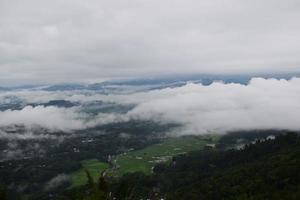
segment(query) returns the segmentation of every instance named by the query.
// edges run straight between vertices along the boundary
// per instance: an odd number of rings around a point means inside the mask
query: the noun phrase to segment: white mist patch
[[[57,188],[58,187],[62,186],[63,184],[67,184],[71,182],[71,178],[68,175],[64,174],[58,174],[57,176],[51,179],[51,180],[46,183],[45,188],[44,186],[45,191],[50,191]]]
[[[64,108],[60,108],[52,106],[47,107],[41,106],[34,107],[28,106],[20,110],[7,110],[0,113],[0,126],[11,126],[9,125],[19,124],[27,126],[34,126],[38,125],[48,129],[67,130],[66,131],[70,130],[79,129],[84,127],[83,120],[84,117],[80,118],[80,115],[76,113],[76,108],[70,108],[68,109]]]
[[[129,117],[125,115],[114,113],[98,113],[97,115],[93,116],[83,112],[80,107],[65,108],[61,108],[53,106],[43,107],[45,106],[38,106],[34,107],[30,106],[27,106],[21,110],[7,110],[0,113],[0,127],[4,127],[16,125],[22,125],[28,128],[32,128],[39,127],[45,128],[51,131],[58,131],[71,132],[75,130],[80,130],[88,128],[111,123],[128,121]],[[19,138],[21,139],[26,138],[53,137],[50,135],[44,135],[38,136],[30,133],[22,134],[9,134],[4,131],[0,131],[0,138]]]

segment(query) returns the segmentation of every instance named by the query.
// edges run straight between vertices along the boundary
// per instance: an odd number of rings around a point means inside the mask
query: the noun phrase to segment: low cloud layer
[[[111,123],[120,122],[129,120],[128,116],[115,113],[99,113],[96,115],[88,115],[87,113],[81,112],[80,108],[60,108],[53,106],[46,107],[42,106],[32,107],[33,106],[28,106],[20,110],[7,110],[3,112],[0,112],[0,126],[23,125],[29,128],[34,128],[38,126],[54,131],[60,131],[71,132],[75,130],[78,130]],[[7,138],[16,137],[22,139],[24,136],[24,139],[37,136],[28,133],[22,135],[16,134],[12,136],[4,132],[0,132],[0,137]]]
[[[171,122],[179,123],[183,125],[182,134],[201,134],[210,132],[217,133],[223,133],[227,131],[245,129],[285,129],[300,130],[299,120],[300,116],[300,78],[295,78],[289,81],[285,80],[255,78],[250,81],[248,85],[232,84],[225,84],[216,82],[208,86],[196,84],[188,84],[184,87],[152,92],[145,94],[148,100],[139,104],[138,106],[128,113],[131,117],[142,119],[151,119],[156,121]],[[153,98],[150,97],[153,92]]]
[[[36,107],[28,106],[21,110],[8,110],[0,113],[0,125],[5,126],[13,125],[15,124],[19,124],[27,126],[33,126],[38,125],[50,129],[67,130],[78,129],[83,126],[82,118],[78,118],[81,116],[75,114],[75,109],[71,109],[59,108],[51,106],[49,107],[38,106]]]
[[[82,93],[66,94],[52,92],[50,97],[58,97],[65,100],[80,102],[97,101],[106,102],[124,105],[136,105],[126,113],[118,113],[114,112],[106,113],[99,112],[98,114],[91,115],[84,112],[83,108],[79,106],[70,108],[60,108],[52,106],[47,107],[41,106],[34,107],[28,106],[21,110],[7,110],[0,113],[0,126],[8,126],[14,124],[23,124],[27,126],[31,126],[38,125],[49,129],[69,131],[105,124],[117,122],[125,122],[131,120],[151,120],[161,123],[173,123],[182,124],[181,128],[176,130],[176,134],[191,134],[222,133],[234,130],[263,129],[281,129],[300,130],[300,78],[294,78],[290,80],[280,79],[282,80],[273,79],[253,78],[247,85],[243,85],[234,83],[228,84],[217,82],[207,86],[200,84],[189,83],[181,87],[156,90],[131,94],[116,94],[106,95],[94,93]],[[34,99],[40,96],[40,91],[30,92],[26,96],[24,91],[19,96],[31,97]]]

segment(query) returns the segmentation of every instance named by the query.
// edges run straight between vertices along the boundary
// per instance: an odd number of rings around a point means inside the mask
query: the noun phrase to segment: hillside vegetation
[[[162,164],[155,167],[153,176],[146,176],[142,174],[134,174],[123,177],[121,181],[115,183],[114,188],[115,195],[120,199],[128,195],[129,190],[133,199],[138,199],[144,197],[163,197],[167,199],[184,199],[188,200],[195,199],[216,200],[220,199],[237,200],[250,200],[281,199],[292,200],[300,199],[300,139],[298,135],[292,133],[279,136],[274,140],[258,141],[254,144],[246,145],[244,149],[240,150],[214,151],[200,151],[176,157],[176,166]]]

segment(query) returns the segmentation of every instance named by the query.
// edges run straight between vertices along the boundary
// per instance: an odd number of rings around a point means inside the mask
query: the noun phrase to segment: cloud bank
[[[217,133],[223,133],[227,131],[237,130],[260,129],[283,129],[300,130],[299,118],[300,116],[300,79],[296,78],[289,80],[284,80],[253,78],[248,85],[232,84],[225,84],[220,82],[216,82],[208,86],[204,86],[200,84],[188,84],[180,88],[168,89],[152,92],[145,94],[147,100],[141,103],[127,114],[136,119],[151,119],[160,122],[173,122],[183,124],[182,134],[202,134],[210,132]]]
[[[48,129],[66,130],[66,131],[78,129],[83,127],[83,118],[81,118],[80,114],[76,114],[76,109],[69,109],[59,108],[51,106],[49,107],[38,106],[36,107],[28,106],[20,110],[7,110],[3,112],[0,112],[0,125],[5,126],[13,125],[15,124],[19,124],[27,126],[41,126]]]
[[[49,129],[69,131],[88,128],[100,125],[118,122],[126,122],[132,120],[151,120],[160,123],[176,123],[182,125],[176,134],[190,134],[223,133],[234,130],[263,129],[281,129],[300,130],[300,78],[294,78],[289,80],[281,79],[274,79],[252,78],[250,82],[246,85],[234,83],[227,84],[220,82],[215,82],[211,85],[205,86],[201,84],[189,83],[181,87],[156,90],[145,92],[141,92],[130,94],[114,94],[106,95],[94,93],[79,93],[64,95],[60,93],[50,96],[71,101],[77,101],[87,102],[99,101],[119,105],[126,105],[130,104],[135,106],[126,113],[115,113],[117,112],[104,113],[100,112],[94,115],[87,114],[80,106],[69,108],[60,108],[52,106],[47,107],[41,106],[34,107],[28,106],[20,110],[7,110],[0,113],[0,126],[8,126],[14,124],[23,124],[27,126],[31,126],[38,125]],[[27,98],[31,95],[34,99],[35,92],[29,92]],[[40,95],[39,91],[36,91],[38,98]],[[24,92],[20,95],[24,96]]]
[[[46,107],[42,106],[32,107],[33,106],[28,106],[20,110],[7,110],[3,112],[0,112],[0,126],[23,125],[29,128],[42,127],[48,129],[52,131],[60,131],[71,132],[75,130],[78,130],[106,124],[120,122],[130,120],[127,116],[115,113],[99,113],[96,115],[89,115],[86,113],[81,112],[80,108],[60,108],[53,106]],[[15,134],[12,136],[0,130],[0,137],[11,138],[15,138],[25,139],[33,137],[36,137],[29,132],[25,134]],[[50,137],[48,134],[46,137]]]

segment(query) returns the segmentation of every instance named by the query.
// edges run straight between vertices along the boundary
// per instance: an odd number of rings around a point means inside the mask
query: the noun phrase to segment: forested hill
[[[115,194],[121,199],[128,195],[128,190],[132,199],[138,199],[141,197],[148,197],[156,195],[167,199],[208,200],[230,199],[235,200],[263,200],[270,199],[274,200],[279,199],[293,200],[300,199],[300,139],[298,135],[291,133],[284,135],[280,135],[274,140],[259,141],[255,144],[248,145],[242,150],[213,151],[211,150],[195,152],[190,154],[177,157],[175,165],[160,165],[155,168],[155,174],[151,177],[147,177],[141,174],[135,174],[126,176],[114,186]]]
[[[99,177],[99,181],[93,179],[87,169],[88,184],[84,186],[69,189],[55,196],[41,194],[32,199],[47,200],[53,199],[74,200],[109,200],[113,199],[120,200],[124,199],[128,200],[147,199],[156,200],[160,199],[175,200],[268,200],[300,200],[300,138],[299,134],[293,133],[278,135],[274,138],[257,140],[256,143],[246,145],[243,149],[237,150],[235,149],[223,150],[227,148],[209,148],[209,146],[204,150],[194,152],[174,157],[170,162],[156,165],[153,174],[147,175],[141,172],[137,173],[126,174],[120,178],[114,179],[108,175]],[[0,196],[4,199],[10,199],[9,195],[5,193],[5,188],[0,189]],[[223,140],[223,147],[224,147],[224,141],[232,141],[232,135],[230,140]]]

